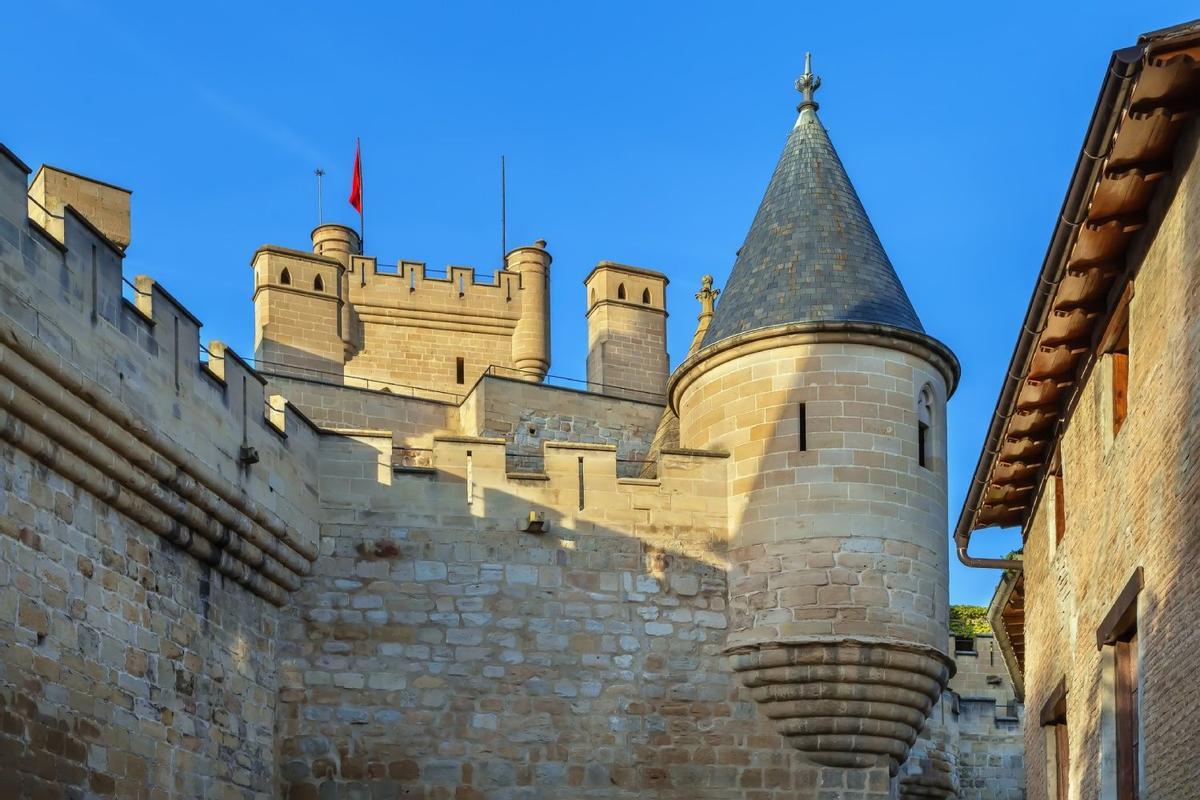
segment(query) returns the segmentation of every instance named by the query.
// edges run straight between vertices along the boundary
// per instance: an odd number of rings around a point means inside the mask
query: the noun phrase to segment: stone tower
[[[609,261],[601,261],[586,278],[588,338],[587,376],[590,389],[601,393],[659,402],[664,396],[669,367],[666,345],[666,324],[665,295],[668,279],[662,273]]]
[[[806,61],[799,114],[699,350],[682,362],[669,383],[670,404],[680,418],[680,446],[729,451],[729,549],[731,625],[728,647],[733,667],[784,737],[819,765],[886,768],[894,777],[952,672],[946,646],[948,574],[947,569],[945,406],[958,378],[958,362],[947,347],[926,334],[818,117],[813,94],[820,82]]]

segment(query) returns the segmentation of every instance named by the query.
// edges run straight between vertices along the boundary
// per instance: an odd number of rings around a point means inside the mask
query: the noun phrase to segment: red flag
[[[349,198],[349,203],[361,214],[363,209],[362,204],[362,183],[361,152],[360,143],[356,141],[356,151],[351,192]]]

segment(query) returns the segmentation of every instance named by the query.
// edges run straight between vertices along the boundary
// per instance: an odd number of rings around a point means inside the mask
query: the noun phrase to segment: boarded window
[[[1139,796],[1139,782],[1138,769],[1140,745],[1137,648],[1138,638],[1136,624],[1124,632],[1115,644],[1115,704],[1118,800],[1137,800]]]
[[[1065,485],[1061,467],[1053,474],[1053,480],[1055,523],[1055,539],[1056,545],[1062,541],[1066,530]]]
[[[1138,636],[1137,621],[1138,597],[1143,585],[1143,569],[1139,566],[1135,570],[1096,631],[1098,648],[1113,647],[1113,663],[1114,673],[1112,682],[1115,734],[1116,762],[1116,797],[1120,800],[1138,800],[1140,795],[1139,764],[1141,747],[1140,734]]]
[[[1112,423],[1114,436],[1119,432],[1125,420],[1127,413],[1128,376],[1129,361],[1128,352],[1113,352],[1112,357]]]
[[[1106,355],[1110,361],[1111,375],[1111,418],[1112,430],[1114,437],[1119,432],[1126,418],[1128,409],[1129,367],[1129,315],[1130,301],[1133,295],[1133,283],[1128,284],[1114,307],[1100,342],[1100,352]]]
[[[1068,800],[1069,782],[1069,738],[1065,710],[1063,715],[1053,726],[1055,741],[1056,767],[1056,800]]]
[[[1068,725],[1067,727],[1066,685],[1064,677],[1047,698],[1040,715],[1040,721],[1046,730],[1048,738],[1047,744],[1053,757],[1053,772],[1048,776],[1050,781],[1050,796],[1056,800],[1068,800],[1070,767]]]

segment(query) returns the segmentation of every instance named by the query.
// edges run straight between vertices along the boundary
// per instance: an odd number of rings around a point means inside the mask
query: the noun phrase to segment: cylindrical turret
[[[926,334],[816,113],[814,93],[821,83],[806,61],[799,114],[698,351],[681,363],[669,385],[671,404],[679,416],[681,447],[726,450],[730,455],[728,492],[730,629],[727,646],[733,668],[780,733],[817,763],[831,767],[899,769],[954,668],[946,650],[948,560],[944,407],[959,373],[951,351]]]
[[[328,223],[317,226],[311,233],[313,253],[339,259],[348,267],[350,255],[359,255],[361,251],[360,239],[358,233],[346,226],[334,223]]]
[[[337,296],[342,302],[339,313],[338,326],[338,335],[343,343],[345,356],[349,357],[353,349],[350,319],[350,278],[351,256],[361,254],[361,241],[358,233],[346,226],[334,223],[318,225],[312,232],[313,253],[339,260],[347,268],[340,272],[338,284],[335,290]]]
[[[548,371],[550,362],[549,266],[552,260],[544,240],[537,240],[534,245],[516,248],[506,255],[506,269],[520,275],[520,318],[516,325],[512,340],[512,356],[515,368],[519,371],[521,379],[531,382],[541,382]]]
[[[731,629],[727,642],[734,668],[788,740],[821,764],[853,768],[885,763],[895,773],[950,676],[951,662],[944,654],[948,596],[946,518],[945,403],[957,374],[950,352],[924,335],[855,324],[800,323],[738,335],[705,348],[681,366],[672,382],[672,398],[680,418],[680,446],[730,452],[729,539]]]

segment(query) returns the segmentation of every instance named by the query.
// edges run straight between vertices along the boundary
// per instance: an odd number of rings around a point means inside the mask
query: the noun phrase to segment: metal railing
[[[460,404],[465,396],[446,391],[422,387],[374,378],[286,363],[254,358],[246,358],[260,373],[285,378],[308,379],[341,386],[369,389],[408,397]]]
[[[542,383],[572,390],[612,396],[616,395],[633,396],[629,398],[657,404],[664,404],[666,399],[663,394],[612,384],[589,381],[585,379],[575,378],[547,373],[542,379]],[[492,364],[483,372],[484,376],[520,379],[536,373],[507,366]]]
[[[26,196],[28,201],[31,202],[40,209],[47,217],[60,220],[65,218],[65,214],[56,214],[32,196],[27,194]]]
[[[149,297],[152,293],[140,289],[131,281],[122,274],[121,279],[123,285],[122,290],[122,296],[128,301],[136,306],[138,297]]]
[[[506,451],[505,456],[506,471],[512,473],[524,473],[543,474],[545,470],[545,457],[543,453],[538,453],[514,451]],[[657,478],[658,462],[654,460],[627,458],[616,458],[616,477],[621,478]]]

